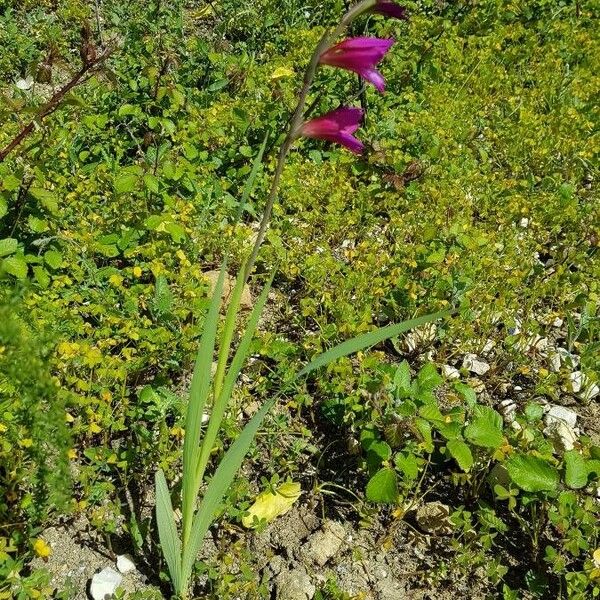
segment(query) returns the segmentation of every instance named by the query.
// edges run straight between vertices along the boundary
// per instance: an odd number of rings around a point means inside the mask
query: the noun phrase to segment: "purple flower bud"
[[[401,6],[397,4],[392,0],[378,0],[376,4],[373,8],[373,12],[379,13],[389,17],[400,19],[408,19],[408,14],[406,8]]]
[[[352,135],[359,128],[363,115],[363,109],[352,107],[342,107],[306,122],[300,128],[298,133],[303,136],[318,139],[323,139],[335,143],[341,144],[353,152],[358,154],[362,153],[364,146],[362,142]]]
[[[385,82],[381,74],[375,67],[383,58],[394,42],[392,39],[383,39],[367,37],[358,37],[345,40],[331,47],[320,56],[319,63],[349,70],[358,73],[361,77],[375,86],[380,92],[384,92]]]

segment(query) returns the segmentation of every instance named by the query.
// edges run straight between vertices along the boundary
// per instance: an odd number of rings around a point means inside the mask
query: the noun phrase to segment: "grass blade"
[[[240,467],[262,422],[284,390],[281,391],[265,403],[246,425],[238,437],[225,454],[209,484],[203,499],[193,521],[191,536],[184,548],[182,562],[182,577],[189,577],[202,543],[222,499]],[[416,327],[449,315],[452,310],[446,310],[378,329],[341,343],[318,356],[296,374],[287,387],[309,373],[339,358],[364,349]]]
[[[225,260],[213,292],[209,310],[204,324],[190,389],[190,397],[186,416],[183,460],[182,539],[185,547],[187,542],[196,500],[200,483],[194,477],[199,456],[199,448],[202,419],[210,389],[211,373],[211,367],[214,354],[216,336],[226,265]]]
[[[245,183],[235,221],[239,221],[242,216],[243,212],[253,188],[260,167],[262,163],[264,152],[271,132],[269,129],[266,134],[261,147],[253,162],[253,165],[250,173]]]
[[[163,471],[159,469],[155,475],[156,505],[156,514],[160,544],[167,564],[174,588],[179,591],[179,587],[181,582],[181,544],[178,537],[170,495]]]
[[[215,442],[225,411],[229,403],[237,379],[245,361],[255,332],[272,284],[273,276],[265,286],[256,302],[248,321],[244,334],[240,342],[223,383],[223,387],[214,403],[209,423],[203,441],[198,466],[197,477],[201,482],[213,446]]]
[[[309,363],[296,375],[295,379],[298,379],[321,367],[326,365],[337,359],[359,351],[365,348],[373,346],[381,342],[399,335],[414,328],[421,326],[435,320],[448,316],[452,313],[451,308],[435,313],[419,317],[399,323],[376,329],[341,343],[329,350],[319,355]]]

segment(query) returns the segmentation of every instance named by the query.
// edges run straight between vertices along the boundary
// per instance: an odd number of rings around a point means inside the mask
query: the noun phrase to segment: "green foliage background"
[[[9,142],[49,94],[77,68],[81,20],[89,20],[97,42],[114,40],[117,47],[104,72],[73,92],[62,107],[0,166],[0,284],[5,302],[0,320],[0,401],[1,519],[26,524],[0,533],[16,541],[22,553],[50,510],[66,510],[58,492],[64,488],[67,454],[78,464],[68,510],[85,512],[98,527],[112,533],[123,511],[117,488],[148,477],[158,462],[167,470],[177,458],[181,404],[178,394],[195,352],[210,287],[203,273],[218,265],[226,248],[232,250],[237,263],[249,246],[274,164],[274,151],[268,156],[242,227],[230,226],[252,158],[268,133],[272,148],[281,137],[303,69],[322,30],[344,8],[342,0],[217,2],[104,0],[97,16],[93,1],[19,2],[0,0],[0,148]],[[598,303],[598,135],[597,2],[480,0],[452,2],[422,0],[408,3],[412,16],[408,23],[371,18],[361,25],[370,34],[395,37],[396,43],[382,68],[388,82],[386,94],[361,93],[353,76],[325,69],[319,73],[314,113],[324,112],[353,97],[369,109],[361,135],[370,151],[360,160],[337,148],[303,141],[289,159],[268,240],[258,264],[257,282],[277,264],[277,305],[255,347],[262,360],[250,366],[250,384],[239,391],[241,404],[264,396],[298,362],[336,341],[384,323],[460,301],[468,310],[439,329],[436,361],[443,362],[499,337],[497,319],[509,327],[518,315],[524,329],[543,335],[555,318],[584,310],[594,316]],[[297,456],[304,454],[312,434],[297,416],[312,420],[316,406],[350,429],[368,426],[375,418],[363,392],[373,382],[382,354],[368,353],[352,361],[343,361],[293,399],[276,426],[302,434]],[[568,373],[549,373],[507,344],[498,379],[527,376],[534,392],[553,397]],[[50,48],[54,48],[53,83],[17,90],[15,81],[37,73]],[[583,370],[593,379],[598,379],[597,344],[585,331],[577,341]],[[270,468],[295,475],[304,463],[273,447]],[[139,522],[122,525],[143,546]],[[231,417],[229,435],[234,437],[239,424]]]

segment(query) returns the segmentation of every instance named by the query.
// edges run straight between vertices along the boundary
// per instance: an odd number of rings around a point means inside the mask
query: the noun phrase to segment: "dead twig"
[[[34,131],[37,124],[57,110],[65,97],[72,89],[88,80],[100,67],[109,57],[115,49],[115,46],[110,46],[101,53],[96,56],[91,50],[91,46],[85,46],[86,54],[82,66],[65,85],[58,90],[50,99],[47,103],[43,105],[34,118],[25,126],[21,130],[13,139],[10,143],[0,150],[0,162],[4,161],[7,155],[17,147]]]

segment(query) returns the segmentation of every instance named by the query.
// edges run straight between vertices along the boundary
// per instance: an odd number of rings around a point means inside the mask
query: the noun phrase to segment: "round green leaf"
[[[559,481],[559,475],[557,470],[545,460],[540,458],[528,455],[518,454],[510,457],[506,463],[506,467],[510,477],[516,486],[528,492],[553,491],[557,489]]]
[[[567,486],[573,489],[579,489],[584,487],[587,483],[589,471],[585,460],[577,450],[571,450],[564,453],[565,473],[565,482]]]
[[[447,447],[450,454],[456,461],[459,466],[463,471],[468,472],[473,465],[474,460],[470,448],[463,440],[453,439],[447,442]]]
[[[15,256],[11,256],[2,260],[2,269],[3,271],[12,275],[18,279],[26,279],[28,271],[28,267],[26,262],[23,257]]]
[[[390,504],[396,502],[398,498],[397,476],[395,471],[390,468],[382,468],[370,479],[367,485],[366,492],[367,499],[373,502]]]

